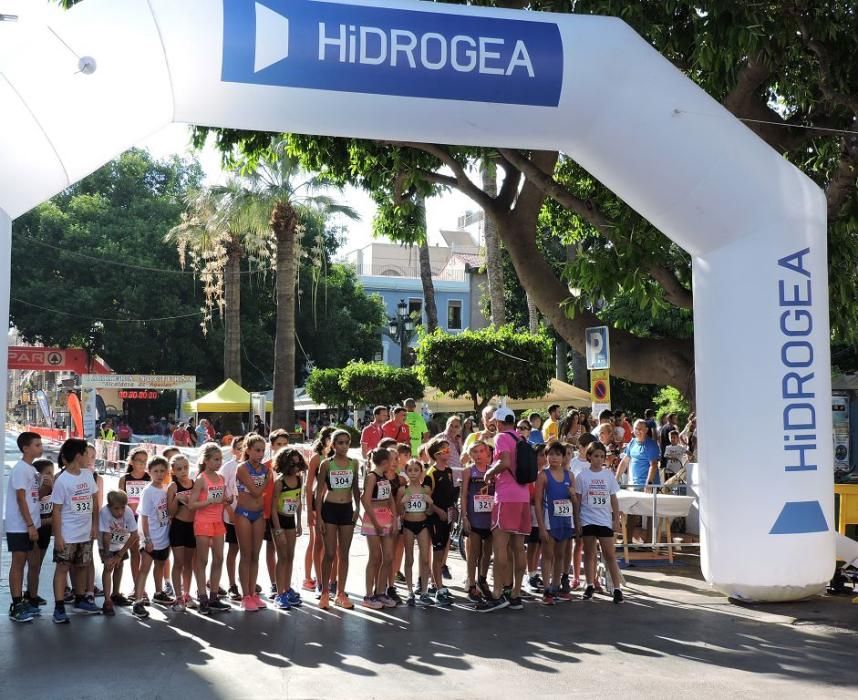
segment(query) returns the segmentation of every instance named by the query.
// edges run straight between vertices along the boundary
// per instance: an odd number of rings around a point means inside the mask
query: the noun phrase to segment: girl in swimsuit
[[[271,519],[271,529],[277,553],[276,574],[276,582],[278,593],[274,600],[277,608],[287,610],[302,603],[300,595],[292,588],[292,577],[296,538],[302,534],[301,520],[302,512],[301,494],[302,484],[302,472],[306,470],[306,463],[300,452],[293,448],[283,448],[274,455],[273,465],[278,476],[274,483]]]
[[[426,586],[429,580],[431,540],[428,524],[428,514],[431,510],[433,503],[429,486],[423,486],[424,474],[423,464],[416,460],[410,460],[404,469],[409,483],[400,490],[398,508],[402,515],[402,531],[405,543],[405,575],[409,596],[407,602],[409,606],[419,605],[423,607],[434,605],[435,601],[425,590],[414,593],[412,583],[412,574],[414,555],[413,551],[415,538],[417,540],[419,553],[419,580]]]
[[[242,609],[246,611],[256,611],[266,607],[256,590],[260,550],[265,530],[265,520],[263,516],[263,494],[267,483],[271,476],[270,470],[263,464],[266,442],[265,438],[257,434],[250,434],[244,439],[244,461],[238,468],[236,474],[236,488],[238,495],[234,521],[239,545],[239,578],[243,593]]]

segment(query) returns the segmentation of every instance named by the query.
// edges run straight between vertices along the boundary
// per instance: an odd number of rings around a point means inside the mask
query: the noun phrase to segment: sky
[[[141,142],[138,146],[149,150],[155,158],[163,159],[175,154],[186,156],[196,156],[205,172],[208,184],[219,184],[227,177],[220,167],[220,155],[209,142],[202,151],[196,151],[190,147],[190,129],[187,125],[174,124]],[[468,198],[456,190],[443,196],[427,200],[427,223],[430,245],[443,244],[439,231],[456,229],[457,218],[466,211],[476,209],[476,205]],[[339,252],[339,256],[368,244],[374,240],[372,236],[372,223],[376,208],[370,197],[365,192],[349,186],[343,198],[345,202],[353,207],[360,214],[360,221],[348,222],[346,242]]]

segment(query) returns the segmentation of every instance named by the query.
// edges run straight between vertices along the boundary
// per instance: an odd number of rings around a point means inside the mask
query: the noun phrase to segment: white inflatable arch
[[[83,177],[135,143],[172,122],[266,131],[564,151],[687,251],[693,259],[697,394],[700,440],[703,570],[707,580],[726,594],[747,600],[795,600],[821,591],[832,574],[834,560],[830,376],[825,197],[817,186],[760,140],[617,18],[497,10],[404,1],[347,3],[300,0],[86,0],[69,12],[0,22],[0,315],[8,314],[11,220]],[[6,367],[0,365],[0,395],[5,395]],[[36,0],[16,3],[33,12]],[[0,0],[1,13],[17,0]]]

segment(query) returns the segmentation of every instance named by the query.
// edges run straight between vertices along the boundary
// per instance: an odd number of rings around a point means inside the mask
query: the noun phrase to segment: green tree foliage
[[[551,339],[545,334],[536,335],[516,331],[511,325],[498,328],[490,327],[474,331],[468,330],[458,334],[448,334],[440,330],[422,336],[416,347],[418,374],[424,382],[457,397],[468,395],[473,402],[475,411],[480,411],[494,395],[520,399],[539,397],[547,392],[550,380],[554,375],[553,346]]]
[[[338,368],[324,369],[314,368],[309,374],[305,382],[305,389],[307,393],[315,402],[336,408],[346,406],[348,402],[348,397],[340,386],[340,382],[343,370]]]
[[[407,398],[422,398],[424,391],[424,384],[413,369],[394,368],[382,363],[352,362],[342,370],[340,385],[352,404],[360,406],[390,405],[399,404]]]
[[[656,407],[657,416],[660,418],[665,415],[672,413],[676,413],[678,417],[678,425],[684,425],[691,410],[689,403],[679,390],[674,387],[668,386],[661,389],[655,396],[653,400]]]

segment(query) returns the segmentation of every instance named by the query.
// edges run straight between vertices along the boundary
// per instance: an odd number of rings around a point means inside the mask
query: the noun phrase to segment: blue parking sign
[[[605,326],[586,328],[585,332],[586,354],[587,369],[590,370],[610,369],[609,328]]]

